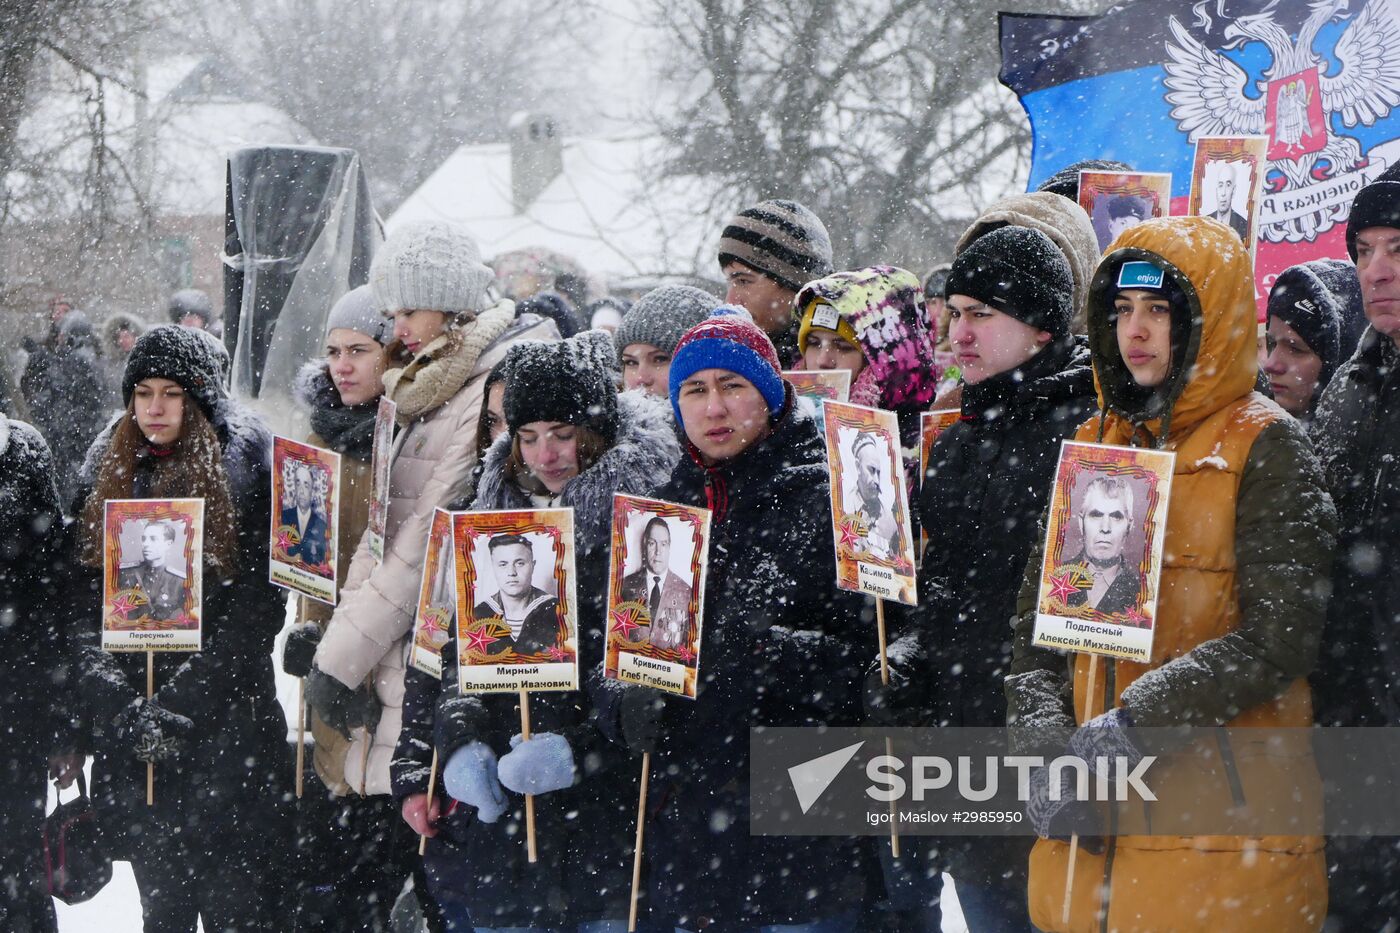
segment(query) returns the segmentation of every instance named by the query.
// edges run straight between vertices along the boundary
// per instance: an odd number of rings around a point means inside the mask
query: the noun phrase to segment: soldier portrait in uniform
[[[1141,553],[1130,560],[1125,552],[1132,532],[1141,530],[1141,517],[1135,513],[1136,498],[1131,482],[1124,477],[1101,474],[1089,480],[1080,499],[1076,522],[1079,533],[1079,550],[1065,560],[1064,564],[1078,566],[1091,583],[1087,588],[1079,589],[1068,596],[1065,602],[1070,607],[1087,606],[1107,614],[1125,613],[1137,605],[1142,592]]]
[[[509,647],[519,654],[539,654],[556,645],[559,638],[559,599],[536,583],[536,569],[538,564],[551,574],[553,570],[552,552],[544,562],[538,560],[534,544],[528,535],[505,533],[491,536],[486,543],[489,570],[478,584],[481,589],[488,589],[493,581],[495,589],[473,607],[474,622],[498,618],[509,631],[509,635],[496,639],[487,649],[490,654],[502,653]]]
[[[658,648],[677,649],[688,643],[691,636],[690,627],[692,584],[677,574],[672,558],[672,544],[677,534],[671,527],[672,523],[681,526],[680,519],[671,520],[659,515],[637,514],[633,523],[642,525],[634,553],[638,558],[636,569],[624,574],[621,589],[621,601],[639,603],[646,608],[648,624],[647,641]],[[691,565],[691,533],[681,528],[685,552],[680,555],[679,567],[687,568]]]
[[[175,619],[185,610],[186,576],[183,564],[182,547],[177,547],[177,537],[183,537],[183,528],[168,520],[140,522],[138,553],[129,555],[127,548],[123,547],[123,559],[118,574],[118,586],[124,590],[137,590],[146,600],[145,618],[156,621],[167,621]]]

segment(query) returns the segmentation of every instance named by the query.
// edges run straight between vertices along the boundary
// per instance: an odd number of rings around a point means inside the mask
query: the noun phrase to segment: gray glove
[[[380,706],[372,692],[364,684],[353,690],[343,685],[340,681],[317,668],[313,667],[306,679],[306,702],[324,723],[348,739],[353,729],[362,727],[372,731],[380,719]]]

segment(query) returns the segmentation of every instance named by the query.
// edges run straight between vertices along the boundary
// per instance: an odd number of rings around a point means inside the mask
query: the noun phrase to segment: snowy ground
[[[57,904],[60,933],[138,933],[141,929],[141,911],[134,878],[127,863],[119,862],[114,865],[113,880],[99,895],[90,901],[76,906]],[[944,874],[943,933],[967,933],[967,927],[955,894],[952,878]],[[279,662],[273,666],[277,672],[278,697],[289,712],[289,722],[295,722],[296,680],[282,673]],[[280,635],[273,652],[276,659],[281,657],[281,639]]]

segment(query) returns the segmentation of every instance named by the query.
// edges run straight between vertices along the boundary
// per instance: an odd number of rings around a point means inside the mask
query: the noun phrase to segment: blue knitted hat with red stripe
[[[733,305],[720,305],[704,320],[689,329],[677,343],[669,371],[669,392],[677,423],[684,426],[678,402],[680,385],[695,373],[707,369],[721,369],[740,374],[763,395],[771,414],[776,415],[782,411],[786,396],[778,355],[771,341],[743,308]]]

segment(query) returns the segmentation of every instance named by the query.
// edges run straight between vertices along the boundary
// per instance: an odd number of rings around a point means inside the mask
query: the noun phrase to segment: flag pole
[[[876,597],[877,628],[882,685],[888,687],[890,680],[888,660],[884,602],[882,598]],[[900,845],[898,829],[897,801],[892,798],[890,803],[891,819],[890,835],[891,855],[896,859],[900,857]],[[885,735],[886,756],[893,759],[893,749],[891,736]]]

